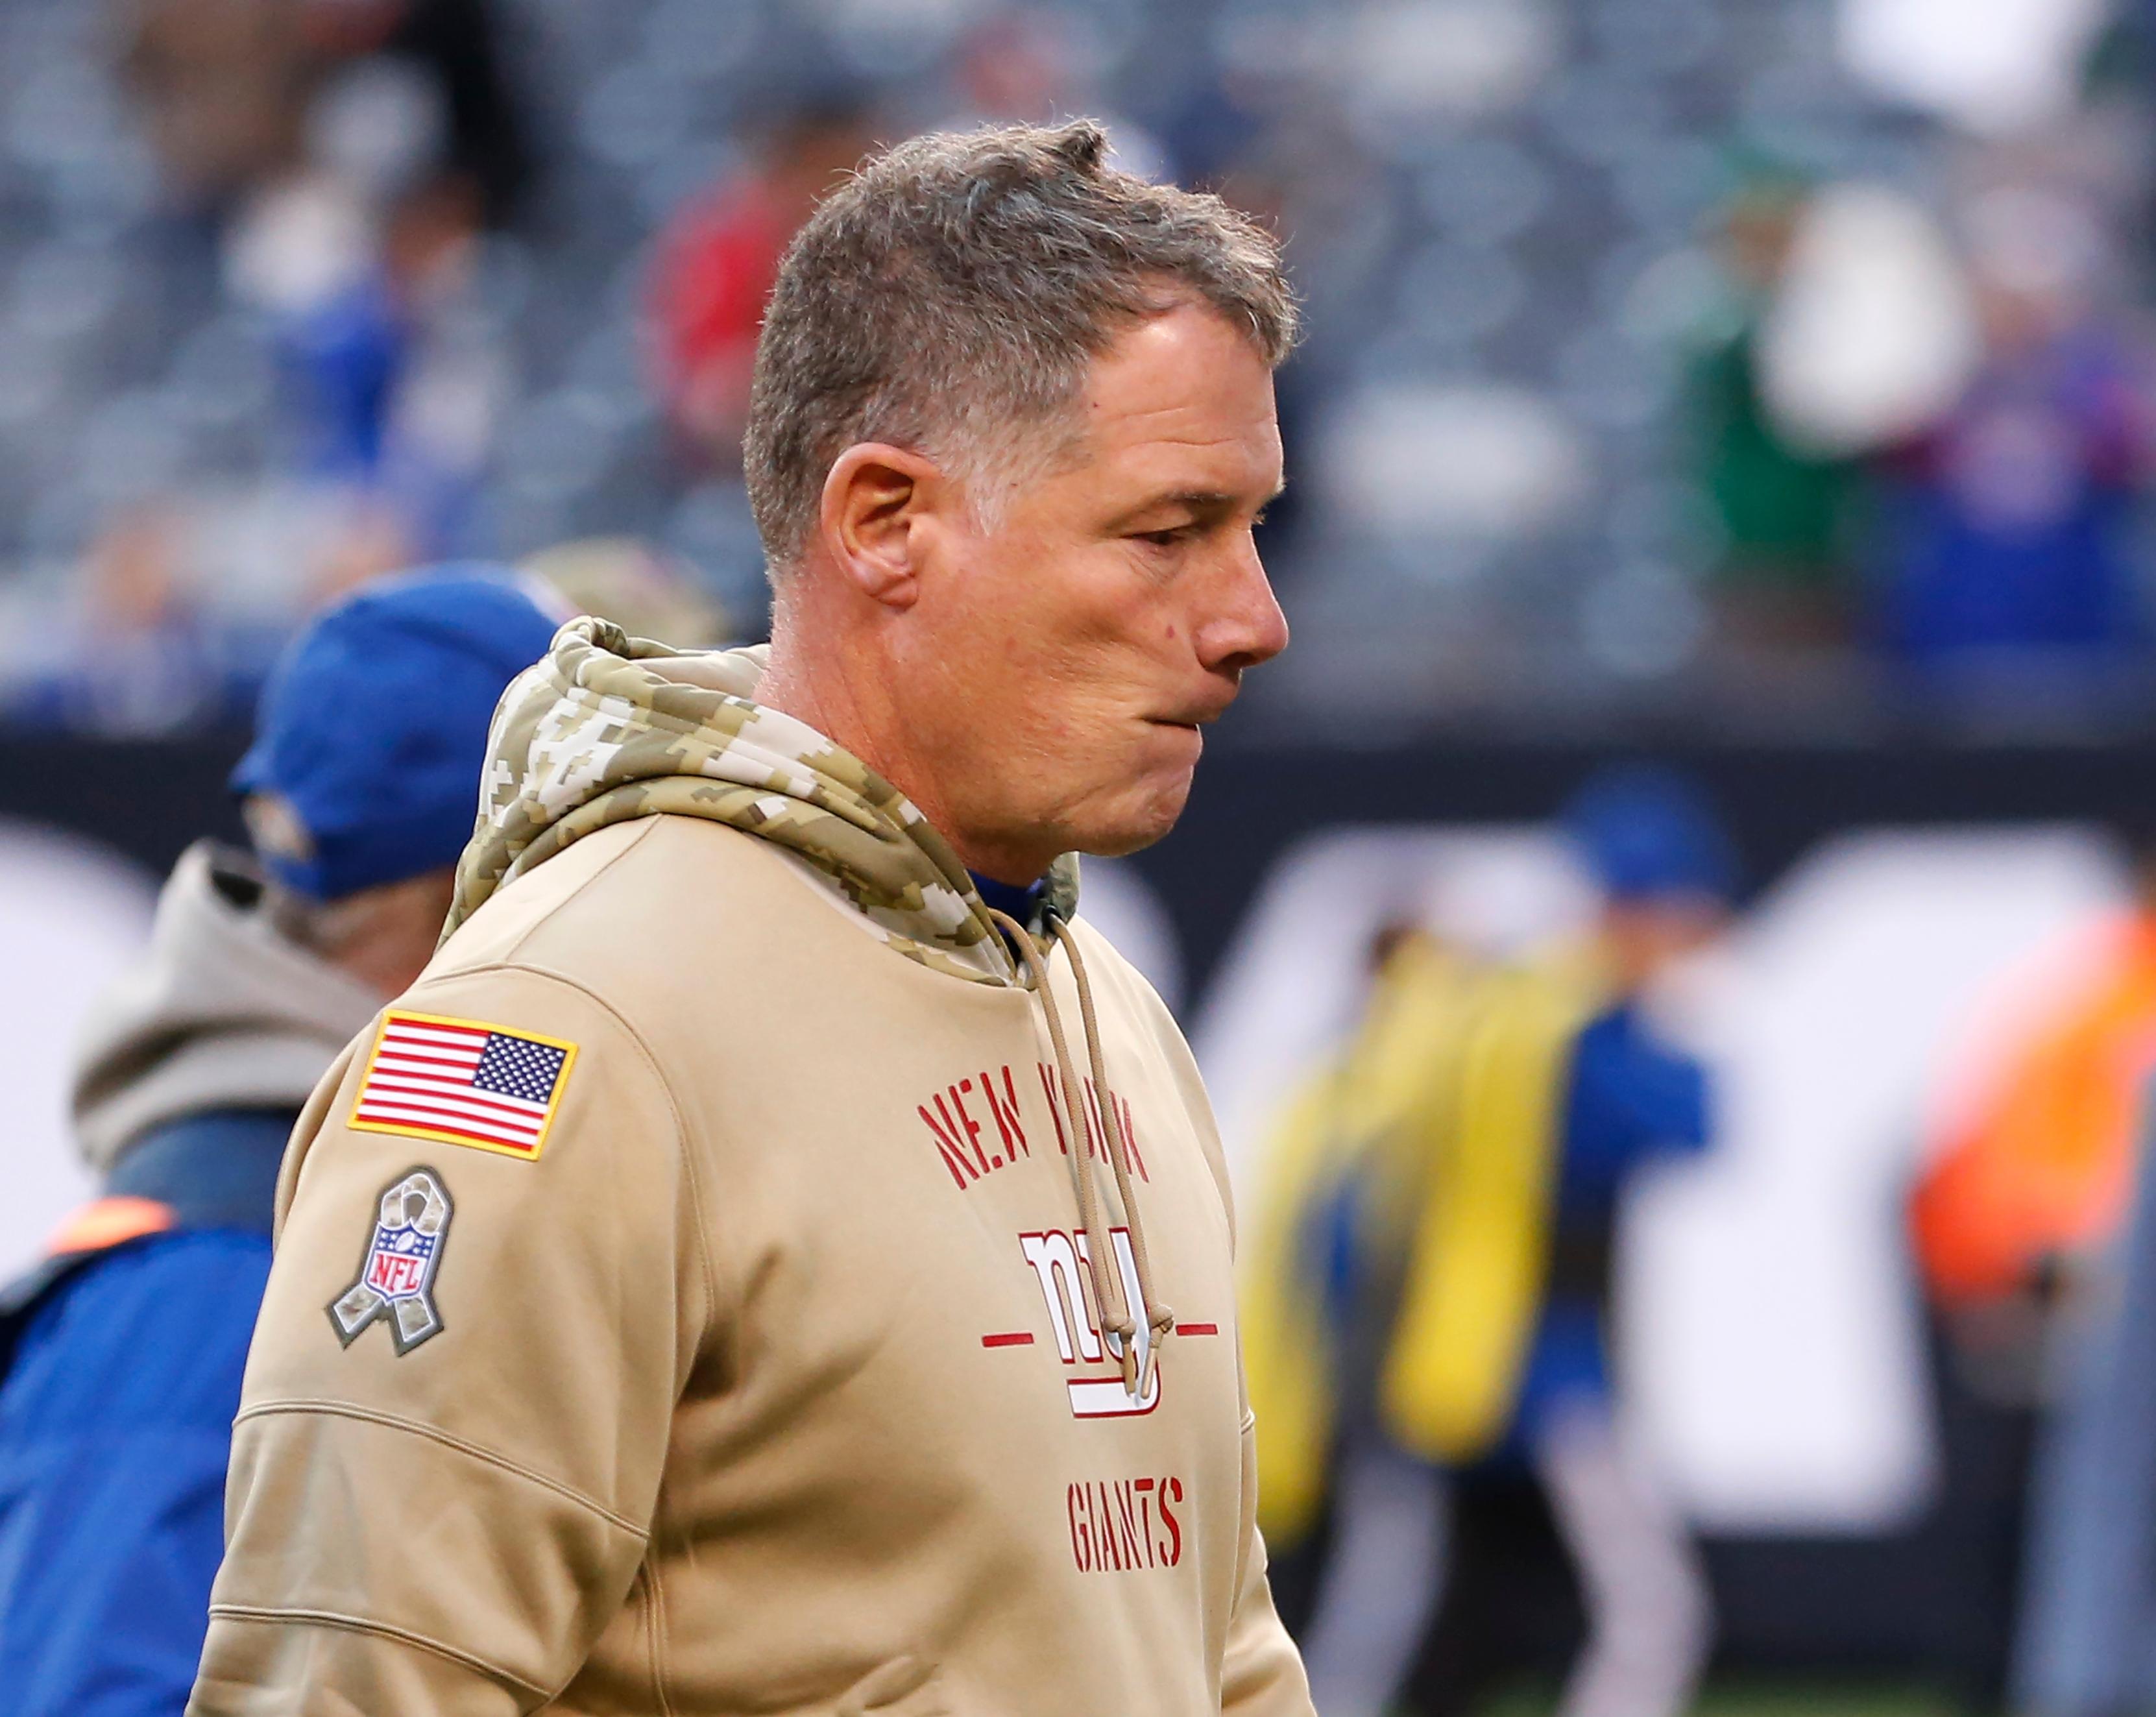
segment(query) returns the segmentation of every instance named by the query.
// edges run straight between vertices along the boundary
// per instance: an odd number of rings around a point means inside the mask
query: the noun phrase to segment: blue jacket
[[[1582,1396],[1604,1400],[1612,1393],[1604,1324],[1618,1216],[1625,1190],[1639,1170],[1656,1158],[1702,1154],[1711,1143],[1708,1080],[1699,1063],[1656,1040],[1632,1003],[1607,1010],[1586,1026],[1574,1047],[1565,1092],[1560,1160],[1553,1202],[1554,1251],[1560,1261],[1547,1291],[1522,1380],[1509,1441],[1515,1451],[1533,1437],[1560,1401]]]
[[[205,1633],[210,1586],[223,1555],[225,1468],[246,1355],[269,1266],[275,1173],[295,1117],[290,1111],[229,1110],[190,1117],[153,1130],[119,1160],[105,1194],[150,1200],[171,1211],[170,1228],[98,1251],[59,1254],[0,1299],[0,1683],[8,1717],[179,1717],[189,1694]]]

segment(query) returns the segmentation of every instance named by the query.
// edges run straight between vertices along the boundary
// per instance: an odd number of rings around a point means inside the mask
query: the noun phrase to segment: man
[[[235,1437],[228,1550],[192,1712],[598,1712],[1310,1713],[1300,1665],[1268,1600],[1232,1298],[1232,1229],[1219,1144],[1188,1051],[1143,980],[1072,912],[1075,851],[1120,854],[1165,834],[1184,804],[1206,725],[1286,636],[1250,537],[1281,475],[1270,382],[1294,314],[1271,242],[1219,203],[1109,171],[1096,126],[921,137],[871,162],[809,220],[780,271],[758,352],[746,466],[778,593],[771,651],[681,656],[582,621],[507,696],[443,950],[317,1090],[285,1163],[281,1236]]]
[[[13,1717],[100,1717],[181,1708],[194,1676],[223,1543],[222,1491],[242,1365],[267,1268],[276,1169],[300,1104],[345,1042],[424,965],[447,906],[494,703],[514,674],[546,650],[556,623],[511,576],[465,570],[381,582],[322,615],[295,642],[264,696],[255,743],[234,776],[257,838],[254,856],[201,842],[185,853],[162,893],[149,953],[95,1014],[74,1085],[74,1119],[84,1152],[103,1175],[102,1196],[62,1228],[45,1264],[0,1300],[0,1680]]]
[[[1704,942],[1724,918],[1735,870],[1724,834],[1681,777],[1625,768],[1593,780],[1567,808],[1562,828],[1604,896],[1591,937],[1556,956],[1509,964],[1478,959],[1428,937],[1389,933],[1368,1009],[1353,1043],[1300,1095],[1278,1129],[1249,1289],[1250,1390],[1269,1420],[1282,1427],[1260,1513],[1289,1551],[1291,1612],[1301,1626],[1332,1548],[1327,1488],[1340,1466],[1376,1447],[1400,1450],[1445,1474],[1450,1514],[1440,1616],[1407,1679],[1408,1709],[1430,1714],[1471,1709],[1506,1658],[1540,1655],[1573,1586],[1584,1602],[1589,1632],[1560,1708],[1570,1717],[1671,1717],[1686,1707],[1709,1641],[1708,1595],[1681,1525],[1628,1450],[1606,1344],[1619,1208],[1627,1184],[1655,1156],[1702,1150],[1709,1141],[1707,1080],[1698,1064],[1661,1042],[1644,1016],[1641,995],[1675,959]],[[1398,1661],[1337,1666],[1313,1648],[1319,1678],[1392,1683]]]

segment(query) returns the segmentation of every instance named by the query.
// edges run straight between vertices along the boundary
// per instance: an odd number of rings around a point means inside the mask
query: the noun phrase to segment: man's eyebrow
[[[1199,490],[1185,490],[1158,498],[1154,504],[1184,506],[1195,512],[1216,512],[1231,510],[1236,504],[1235,498],[1224,491]]]
[[[1158,508],[1181,507],[1199,515],[1214,515],[1232,511],[1243,503],[1241,497],[1222,491],[1193,489],[1173,491],[1148,497],[1145,501],[1127,510],[1122,517],[1123,521],[1137,518]],[[1260,503],[1260,507],[1270,504],[1285,491],[1285,481],[1275,486]]]

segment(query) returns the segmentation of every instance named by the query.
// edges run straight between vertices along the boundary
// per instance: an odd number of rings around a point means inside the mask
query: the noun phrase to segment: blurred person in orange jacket
[[[1913,1237],[1929,1293],[1966,1339],[1978,1339],[1973,1324],[1996,1323],[2014,1301],[2048,1303],[2065,1268],[2102,1250],[2113,1236],[2132,1190],[2133,1149],[2149,1076],[2156,1068],[2156,826],[2133,834],[2135,897],[2128,911],[2094,933],[2080,979],[1999,1070],[1984,1096],[1960,1118],[1922,1178],[1910,1205]]]
[[[2156,823],[2125,831],[2133,860],[2134,895],[2128,911],[2082,933],[2068,983],[1991,1071],[1943,1135],[1909,1201],[1910,1234],[1931,1316],[1941,1448],[1941,1483],[1929,1525],[1938,1576],[1953,1589],[1938,1611],[1944,1628],[1934,1642],[1937,1667],[1970,1709],[2001,1709],[2020,1577],[2031,1453],[2049,1401],[2051,1337],[2061,1311],[2117,1236],[2133,1193],[2137,1144],[2156,1057]]]

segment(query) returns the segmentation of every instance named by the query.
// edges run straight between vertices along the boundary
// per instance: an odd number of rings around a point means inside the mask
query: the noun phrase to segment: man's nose
[[[1288,624],[1272,589],[1255,544],[1246,538],[1227,563],[1210,594],[1209,612],[1194,631],[1201,662],[1210,671],[1238,672],[1268,661],[1286,648],[1289,640]]]

